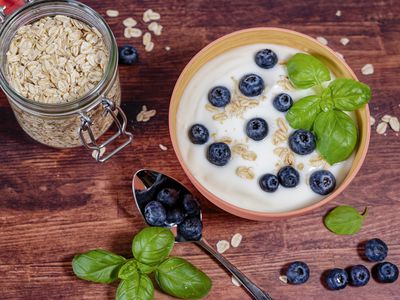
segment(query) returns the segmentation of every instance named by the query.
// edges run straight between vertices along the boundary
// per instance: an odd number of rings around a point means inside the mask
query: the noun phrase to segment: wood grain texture
[[[131,175],[139,168],[146,167],[159,170],[182,180],[188,187],[192,187],[183,173],[171,147],[168,132],[168,112],[169,98],[176,80],[184,66],[196,52],[213,40],[232,31],[255,26],[274,26],[292,29],[314,36],[324,36],[329,42],[329,46],[342,54],[361,80],[373,86],[373,99],[370,104],[372,115],[378,119],[385,114],[400,115],[399,84],[400,62],[400,1],[347,1],[342,3],[333,1],[236,1],[194,1],[172,0],[168,1],[90,0],[86,2],[104,15],[107,8],[120,9],[120,17],[108,20],[120,44],[134,43],[140,51],[140,64],[134,67],[120,66],[124,108],[134,128],[135,142],[107,164],[96,164],[84,149],[56,150],[42,146],[31,140],[18,126],[4,95],[0,93],[0,154],[0,299],[114,299],[115,285],[108,286],[80,281],[73,276],[70,263],[74,254],[94,248],[102,248],[129,256],[132,236],[144,226],[134,206],[131,194]],[[400,191],[400,138],[390,131],[386,136],[376,134],[373,130],[369,152],[364,165],[354,181],[336,201],[307,215],[288,220],[262,223],[245,220],[225,213],[202,198],[205,228],[204,236],[213,244],[222,239],[228,239],[236,232],[242,233],[244,237],[241,247],[226,252],[227,258],[276,299],[400,299],[400,284],[380,285],[372,281],[364,288],[347,288],[339,293],[325,290],[320,281],[320,276],[324,270],[334,267],[346,267],[352,264],[363,263],[370,267],[370,263],[363,262],[358,253],[360,242],[373,237],[380,237],[388,243],[390,248],[388,260],[400,265]],[[174,254],[183,256],[200,267],[213,279],[214,285],[208,299],[251,299],[242,288],[232,286],[229,275],[212,259],[194,245],[177,245]],[[355,236],[343,237],[333,235],[323,227],[322,216],[336,204],[351,204],[361,210],[366,206],[370,207],[369,214],[361,232]],[[122,18],[133,16],[138,21],[147,7],[160,12],[164,33],[155,39],[156,49],[150,53],[144,52],[140,40],[127,40],[123,38]],[[311,267],[311,280],[301,287],[283,285],[278,279],[282,266],[294,260],[305,260]],[[157,115],[149,123],[135,123],[135,117],[143,104],[157,109]],[[376,73],[367,77],[360,74],[361,66],[372,62]],[[351,40],[346,47],[338,42],[344,35]],[[163,153],[158,146],[160,142],[170,148]],[[158,292],[155,299],[171,299]],[[343,17],[338,18],[335,14],[340,8]],[[172,51],[165,51],[164,46],[170,46]]]

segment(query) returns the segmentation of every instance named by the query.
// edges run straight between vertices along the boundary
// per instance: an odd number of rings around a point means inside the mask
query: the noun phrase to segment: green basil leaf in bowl
[[[118,273],[121,266],[125,263],[126,259],[123,257],[107,251],[99,249],[97,249],[88,252],[76,255],[73,259],[72,264],[74,274],[78,277],[85,280],[101,283],[110,283],[114,281],[118,278]]]
[[[337,110],[332,110],[319,113],[314,123],[313,129],[317,137],[317,149],[322,156],[328,163],[332,165],[335,163],[346,160],[351,154],[356,146],[358,135],[357,129],[352,118],[345,113]]]
[[[187,261],[178,257],[171,257],[163,262],[157,269],[155,273],[155,279],[162,290],[172,296],[184,299],[200,299],[206,296],[209,292],[212,286],[212,281],[207,275]]]
[[[331,91],[332,99],[336,108],[340,110],[347,111],[352,111],[360,108],[364,105],[368,103],[371,98],[371,88],[367,85],[352,79],[340,78],[342,79],[337,79],[330,83],[328,87]]]
[[[130,259],[121,267],[118,273],[118,278],[125,280],[133,277],[137,273],[138,273],[137,263],[134,259]]]
[[[132,248],[133,256],[140,262],[147,265],[153,266],[158,264],[168,257],[173,248],[175,240],[174,236],[171,231],[167,228],[157,227],[147,227],[138,233],[134,238],[132,244]]]
[[[154,300],[154,288],[153,284],[151,280],[147,275],[136,272],[134,277],[121,281],[117,289],[116,294],[116,300]]]
[[[321,61],[314,57],[310,55],[302,53],[297,53],[288,60],[287,65],[288,76],[291,82],[295,88],[302,89],[306,89],[318,85],[322,85],[322,83],[331,79],[329,70]]]
[[[295,102],[286,114],[286,118],[290,126],[295,129],[300,129],[311,130],[314,122],[317,116],[321,111],[320,104],[321,98],[316,95],[310,95],[299,100]]]
[[[361,215],[353,206],[338,206],[328,213],[324,219],[324,223],[327,228],[334,233],[340,235],[351,235],[357,233],[361,228],[365,217],[367,213],[367,208]]]

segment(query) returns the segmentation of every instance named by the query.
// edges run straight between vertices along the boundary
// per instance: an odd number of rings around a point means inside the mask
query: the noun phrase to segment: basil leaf
[[[121,266],[125,263],[126,259],[123,257],[101,249],[97,249],[88,252],[76,255],[73,259],[72,264],[74,274],[78,277],[85,280],[101,283],[110,283],[118,278],[118,272]]]
[[[324,219],[324,223],[327,228],[334,233],[340,235],[351,235],[357,233],[361,229],[363,222],[364,218],[367,213],[367,209],[365,209],[364,213],[360,214],[356,209],[350,206],[338,206],[331,211]]]
[[[314,57],[310,55],[302,53],[297,53],[288,60],[287,64],[288,76],[293,86],[299,89],[306,89],[312,87],[316,85],[321,85],[322,83],[331,79],[329,70],[321,61]]]
[[[136,262],[137,264],[137,268],[141,273],[146,274],[152,273],[157,267],[158,266],[150,266],[142,263],[138,261]]]
[[[327,112],[321,112],[317,117],[314,123],[314,131],[317,137],[317,149],[319,152],[328,163],[332,165],[335,163],[345,160],[352,154],[357,142],[357,129],[352,119],[346,113],[336,110],[332,110]]]
[[[332,98],[334,102],[335,107],[340,110],[348,111],[352,111],[357,109],[368,103],[371,98],[371,91],[370,87],[360,82],[356,81],[352,79],[341,78],[333,81],[328,87],[331,91]]]
[[[132,250],[134,257],[140,262],[152,266],[159,264],[163,260],[168,257],[173,248],[175,240],[174,236],[170,230],[166,228],[156,227],[147,227],[139,232],[134,238],[132,244]]]
[[[131,259],[130,259],[121,267],[118,273],[118,278],[125,280],[133,277],[137,272],[138,274],[137,264],[135,260]]]
[[[311,130],[314,122],[317,116],[321,112],[320,103],[321,98],[315,95],[311,95],[303,98],[295,102],[286,114],[286,118],[290,126],[295,129],[300,129]]]
[[[154,300],[154,287],[150,278],[146,275],[136,272],[134,277],[121,281],[117,289],[116,294],[116,300]]]
[[[199,299],[205,297],[211,289],[212,284],[211,280],[207,275],[185,260],[178,257],[171,257],[162,263],[157,269],[155,273],[155,279],[162,290],[172,296],[185,299]]]

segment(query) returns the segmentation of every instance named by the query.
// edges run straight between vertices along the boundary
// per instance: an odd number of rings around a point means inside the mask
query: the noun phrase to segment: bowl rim
[[[255,31],[275,31],[297,35],[313,43],[318,43],[318,45],[337,57],[337,53],[325,45],[320,44],[317,40],[305,34],[292,30],[275,27],[254,27],[236,31],[222,36],[213,41],[204,47],[192,57],[180,74],[176,82],[171,96],[169,108],[169,132],[175,154],[181,166],[191,182],[204,197],[218,207],[234,215],[251,220],[264,221],[268,221],[276,219],[282,219],[305,214],[322,206],[331,201],[344,191],[353,180],[358,173],[364,162],[369,146],[371,129],[370,126],[370,112],[368,104],[364,106],[367,124],[366,123],[365,145],[362,149],[358,149],[361,153],[360,158],[351,176],[347,176],[337,189],[331,194],[319,201],[308,206],[293,210],[284,212],[263,212],[245,209],[229,203],[218,197],[209,191],[193,176],[180,155],[179,148],[176,139],[172,138],[173,124],[172,108],[178,89],[184,76],[187,71],[197,59],[216,44],[220,43],[233,36],[244,34]],[[357,76],[344,60],[340,60],[343,66],[349,73],[353,79],[358,80]]]

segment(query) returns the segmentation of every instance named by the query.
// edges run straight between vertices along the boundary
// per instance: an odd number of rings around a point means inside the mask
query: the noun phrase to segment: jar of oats
[[[11,15],[6,17],[0,8],[0,84],[9,101],[17,120],[25,132],[36,141],[55,148],[69,148],[83,145],[94,152],[97,161],[103,162],[127,146],[132,140],[132,134],[126,131],[127,119],[120,107],[121,93],[118,72],[118,47],[112,31],[101,16],[84,4],[69,0],[59,1],[31,1]],[[116,125],[116,133],[101,143],[98,140],[112,124]],[[104,153],[106,146],[113,142],[117,144],[110,153]]]

